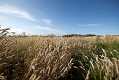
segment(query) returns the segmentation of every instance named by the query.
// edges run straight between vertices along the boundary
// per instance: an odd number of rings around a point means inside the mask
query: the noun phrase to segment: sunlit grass
[[[93,38],[89,37],[88,38],[84,37],[80,37],[62,38],[58,38],[38,37],[3,37],[1,38],[0,39],[0,79],[3,80],[119,80],[119,42],[117,37],[110,38],[104,37]]]

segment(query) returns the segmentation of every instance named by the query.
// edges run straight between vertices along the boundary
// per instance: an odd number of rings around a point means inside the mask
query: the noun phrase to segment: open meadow
[[[0,80],[119,80],[119,36],[102,36],[100,37],[51,37],[1,37],[0,39]]]

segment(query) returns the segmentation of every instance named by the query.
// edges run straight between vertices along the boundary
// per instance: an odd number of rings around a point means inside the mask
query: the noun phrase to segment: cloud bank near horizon
[[[27,11],[23,9],[16,7],[18,6],[8,5],[1,5],[0,8],[0,13],[5,14],[4,16],[2,15],[0,15],[0,21],[4,21],[4,23],[6,19],[6,21],[5,25],[6,23],[9,28],[9,24],[7,24],[7,20],[9,17],[7,16],[17,17],[17,19],[22,18],[20,19],[26,20],[30,23],[31,21],[33,24],[33,26],[31,26],[27,25],[26,27],[23,25],[16,26],[10,27],[12,31],[17,32],[15,33],[20,33],[24,32],[32,34],[51,34],[49,33],[57,34],[62,33],[62,31],[58,29],[56,28],[58,27],[53,28],[55,27],[52,27],[57,25],[54,25],[52,20],[50,19],[45,18],[39,19],[35,19],[32,14],[31,14]],[[18,23],[14,23],[12,24],[16,24]],[[20,27],[18,26],[22,26],[22,28]]]

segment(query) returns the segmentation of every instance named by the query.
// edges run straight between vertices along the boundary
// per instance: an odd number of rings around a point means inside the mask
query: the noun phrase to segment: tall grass
[[[7,35],[3,35],[5,36],[0,37],[0,79],[3,80],[119,80],[119,43],[117,38],[115,39],[110,38],[111,40],[110,41],[101,37],[97,42],[96,38],[92,40],[91,38],[82,38],[78,37],[64,38],[57,38],[37,37],[8,37]],[[1,34],[3,34],[2,31]]]

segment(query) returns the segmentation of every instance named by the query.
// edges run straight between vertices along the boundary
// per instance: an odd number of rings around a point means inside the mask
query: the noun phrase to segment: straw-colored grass
[[[118,38],[113,37],[107,39],[107,37],[99,37],[94,39],[93,37],[92,39],[89,37],[85,38],[81,37],[61,38],[62,37],[57,38],[39,37],[14,37],[2,36],[0,39],[0,80],[119,80],[119,45]]]

